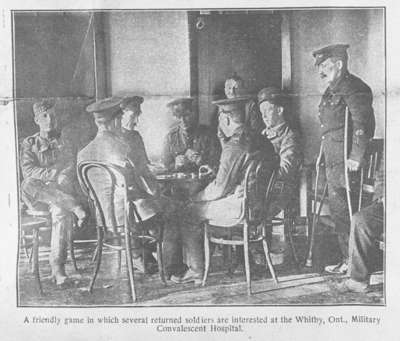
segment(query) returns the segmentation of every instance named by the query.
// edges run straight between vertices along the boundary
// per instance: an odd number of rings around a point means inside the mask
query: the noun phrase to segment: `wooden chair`
[[[267,271],[269,270],[275,282],[279,283],[271,260],[267,238],[268,234],[268,227],[273,226],[267,220],[267,216],[269,205],[271,192],[274,184],[276,175],[275,170],[264,167],[263,163],[252,161],[249,166],[246,172],[244,181],[243,212],[237,223],[231,226],[219,225],[217,221],[208,221],[204,222],[205,269],[202,284],[205,287],[210,267],[210,243],[225,245],[229,247],[236,246],[243,246],[244,250],[244,260],[248,295],[251,295],[251,283],[249,253],[249,245],[255,243],[262,243],[266,259],[267,267]],[[242,238],[236,239],[232,237],[232,233],[228,233],[228,238],[218,237],[213,235],[213,230],[219,228],[232,230],[239,229],[243,232]],[[250,228],[256,230],[258,226],[262,227],[261,233],[250,234]],[[255,208],[254,205],[256,198],[259,199]],[[254,186],[250,186],[253,181]]]
[[[21,244],[30,263],[32,263],[32,273],[34,274],[36,283],[41,296],[43,293],[40,277],[39,258],[40,234],[51,231],[52,225],[50,212],[47,210],[36,210],[31,208],[23,210],[21,216],[20,223],[21,239],[20,237]],[[73,233],[72,229],[68,233],[68,246],[75,271],[78,271],[74,250],[74,244]]]
[[[364,160],[365,158],[365,162],[361,168],[360,173],[360,183],[358,205],[358,210],[367,205],[371,202],[374,192],[375,176],[378,170],[379,165],[383,155],[384,145],[384,139],[372,139],[369,143],[366,150]]]
[[[136,302],[137,298],[134,279],[134,270],[132,258],[131,243],[132,234],[131,229],[134,225],[142,221],[133,202],[129,199],[128,192],[129,190],[126,178],[122,171],[118,166],[108,163],[93,161],[83,161],[78,166],[78,177],[84,192],[93,203],[98,217],[96,225],[97,235],[97,243],[94,257],[95,263],[95,269],[89,287],[89,292],[92,293],[95,280],[98,274],[101,262],[103,246],[118,251],[118,265],[120,268],[121,252],[125,251],[130,293],[133,302]],[[108,179],[111,183],[111,203],[114,202],[115,189],[121,188],[123,192],[123,206],[124,216],[122,225],[107,226],[105,213],[105,209],[99,199],[99,193],[96,192],[93,179],[92,181],[89,172],[95,169],[100,170]],[[165,285],[162,256],[162,247],[163,227],[160,225],[159,238],[143,234],[142,238],[157,242],[157,258],[159,271],[161,280]],[[106,232],[111,232],[113,239],[117,241],[117,245],[109,244],[105,238]],[[112,207],[111,218],[111,222],[116,222],[117,219],[115,207]]]

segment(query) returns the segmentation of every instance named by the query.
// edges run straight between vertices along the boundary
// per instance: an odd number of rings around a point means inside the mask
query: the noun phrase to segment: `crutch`
[[[344,168],[345,181],[346,193],[348,208],[350,220],[350,223],[352,220],[352,207],[351,203],[350,186],[349,176],[347,168],[347,161],[348,155],[347,157],[348,147],[348,128],[349,112],[348,107],[346,107],[345,112],[345,117],[344,138],[344,164],[345,170]]]
[[[313,251],[315,239],[315,231],[320,215],[325,198],[327,193],[327,189],[328,185],[326,181],[323,191],[318,209],[317,210],[318,192],[318,187],[321,165],[320,167],[323,150],[323,145],[321,141],[321,143],[319,154],[317,159],[316,168],[316,175],[314,193],[313,212],[311,232],[309,247],[305,264],[306,267],[312,267],[312,263]]]

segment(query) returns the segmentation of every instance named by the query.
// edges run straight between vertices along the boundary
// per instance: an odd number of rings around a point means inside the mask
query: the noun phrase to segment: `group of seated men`
[[[142,97],[136,96],[125,98],[112,97],[95,102],[86,108],[87,113],[92,113],[98,130],[95,138],[75,156],[68,140],[64,141],[58,130],[54,102],[44,100],[33,105],[34,120],[40,129],[38,133],[25,139],[22,145],[21,166],[24,179],[21,186],[23,200],[28,207],[35,209],[48,208],[52,216],[52,229],[50,263],[53,278],[57,284],[63,284],[67,278],[65,270],[67,238],[67,233],[74,223],[80,227],[89,215],[76,198],[76,159],[78,164],[84,161],[101,161],[114,164],[122,169],[130,186],[130,195],[141,218],[140,228],[133,232],[133,263],[136,268],[143,272],[148,265],[144,263],[143,252],[149,253],[147,259],[152,259],[151,252],[134,237],[145,227],[151,230],[162,224],[166,226],[163,247],[166,276],[176,283],[200,282],[203,275],[204,261],[201,223],[205,220],[219,221],[221,225],[232,226],[241,216],[245,172],[252,160],[262,161],[266,166],[279,170],[268,215],[273,217],[288,205],[293,198],[303,157],[298,133],[287,117],[287,97],[279,88],[271,87],[260,89],[256,100],[241,94],[242,79],[234,75],[225,82],[226,99],[212,102],[218,106],[218,123],[217,134],[210,128],[199,124],[199,118],[192,98],[178,98],[166,105],[179,124],[167,134],[162,155],[162,162],[167,170],[181,172],[197,172],[201,166],[208,183],[196,193],[188,195],[168,196],[163,193],[154,175],[141,135],[135,130],[141,111]],[[362,212],[355,217],[350,240],[350,274],[355,273],[351,289],[358,290],[365,289],[365,279],[371,271],[368,262],[369,257],[360,247],[367,244],[364,234],[365,224],[361,228]],[[123,223],[123,193],[115,192],[113,202],[108,202],[111,184],[104,177],[104,173],[93,171],[90,176],[94,179],[96,192],[105,194],[99,198],[105,210],[108,227],[113,228]],[[116,222],[111,219],[111,209],[116,209]]]
[[[93,115],[98,130],[95,138],[76,155],[72,155],[71,141],[64,141],[58,130],[54,102],[46,100],[33,104],[34,120],[40,129],[38,133],[25,139],[22,145],[21,166],[24,180],[21,187],[23,200],[28,207],[38,209],[47,207],[51,213],[53,226],[52,233],[50,263],[53,277],[57,284],[63,284],[67,278],[65,271],[67,232],[75,222],[79,227],[87,217],[87,213],[76,198],[76,166],[74,161],[102,161],[114,164],[126,170],[135,169],[128,176],[127,182],[137,185],[129,188],[144,225],[156,228],[161,216],[166,227],[163,247],[167,276],[177,283],[196,281],[201,278],[204,265],[200,224],[203,220],[212,218],[230,224],[241,216],[244,174],[251,160],[265,160],[273,168],[280,159],[279,177],[277,184],[278,193],[271,214],[275,214],[287,205],[296,182],[296,175],[302,159],[298,134],[289,127],[284,117],[285,97],[277,88],[265,88],[259,92],[257,111],[259,107],[266,127],[257,133],[247,122],[246,114],[249,102],[254,106],[249,97],[237,96],[214,102],[218,107],[218,134],[198,123],[198,114],[194,108],[193,98],[179,98],[166,105],[179,123],[166,136],[161,160],[168,171],[197,172],[201,166],[209,183],[198,192],[189,196],[165,196],[151,171],[151,167],[141,135],[135,130],[141,111],[142,97],[134,96],[127,98],[108,98],[89,105],[86,110]],[[111,212],[105,212],[108,227],[121,225],[123,217],[122,193],[115,193],[114,205],[107,204],[107,194],[99,198],[106,210],[116,208],[118,221],[113,222]],[[89,174],[94,181],[96,193],[109,193],[109,185],[101,172]],[[133,254],[135,267],[144,272],[145,265],[142,258],[142,245],[133,237]],[[228,79],[227,83],[239,83],[238,79]],[[183,259],[183,248],[186,249],[186,265]],[[280,158],[275,157],[281,151]],[[148,257],[151,261],[151,249]]]

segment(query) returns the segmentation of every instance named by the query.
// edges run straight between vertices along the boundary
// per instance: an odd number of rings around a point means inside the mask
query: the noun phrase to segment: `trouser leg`
[[[203,237],[203,229],[200,223],[203,218],[198,213],[202,211],[201,204],[193,204],[186,209],[181,227],[181,233],[183,245],[186,251],[187,262],[189,266],[194,272],[198,273],[202,273],[204,269],[204,260]]]
[[[75,198],[70,194],[66,193],[54,184],[46,184],[39,180],[33,179],[25,179],[21,185],[22,189],[22,198],[25,203],[29,206],[33,206],[34,207],[36,203],[44,203],[48,205],[56,206],[68,211],[72,211],[80,205]]]
[[[66,262],[67,257],[68,237],[68,233],[72,226],[73,221],[71,213],[63,209],[56,206],[51,205],[50,209],[52,220],[51,243],[51,248],[49,258],[50,265],[52,272],[54,276],[58,274],[65,275],[65,271],[64,267]]]
[[[350,239],[349,252],[350,253],[349,272],[351,278],[358,281],[366,281],[369,275],[380,266],[382,266],[382,259],[378,248],[376,244],[376,240],[379,239],[383,231],[383,207],[382,203],[373,203],[373,204],[363,209],[353,216]]]
[[[336,231],[338,236],[338,240],[340,251],[342,256],[342,260],[347,262],[348,258],[349,233],[350,231],[350,218],[348,209],[347,196],[344,177],[344,164],[339,164],[331,167],[327,167],[326,172],[329,196],[329,206],[331,217],[334,222]]]

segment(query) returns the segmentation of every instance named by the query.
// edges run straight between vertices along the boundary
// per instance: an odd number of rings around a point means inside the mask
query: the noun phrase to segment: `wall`
[[[291,12],[292,60],[292,87],[295,94],[294,103],[294,109],[299,116],[304,138],[305,150],[305,163],[309,163],[314,160],[318,152],[320,137],[319,133],[318,108],[319,101],[324,89],[317,73],[312,55],[313,51],[324,46],[337,43],[350,43],[349,54],[349,71],[363,79],[371,88],[374,95],[374,104],[376,123],[375,137],[384,137],[385,103],[385,62],[384,39],[384,14],[382,9],[369,9],[367,10],[343,10],[295,11]]]
[[[107,76],[108,82],[107,86],[109,95],[124,94],[135,94],[144,96],[145,100],[142,109],[143,113],[138,128],[142,135],[150,158],[157,159],[161,153],[163,139],[170,126],[175,122],[166,110],[166,103],[175,97],[188,96],[190,92],[190,66],[188,20],[187,12],[182,11],[133,11],[108,13],[106,21],[106,41],[108,72]]]

